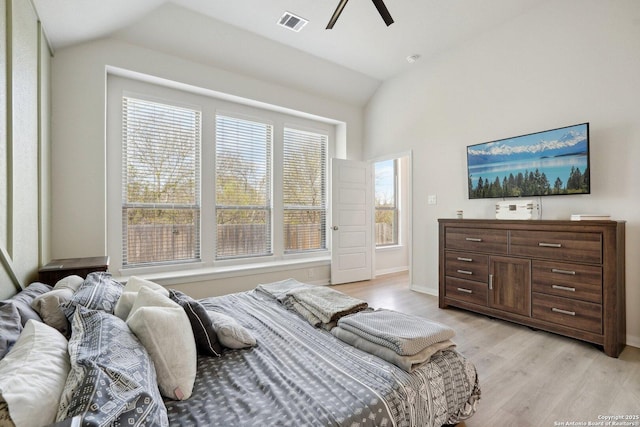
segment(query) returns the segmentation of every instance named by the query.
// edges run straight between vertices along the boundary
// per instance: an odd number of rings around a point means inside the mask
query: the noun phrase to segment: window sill
[[[164,286],[176,285],[210,280],[214,280],[275,272],[277,272],[330,265],[331,261],[331,256],[321,256],[321,257],[298,259],[292,259],[237,265],[209,267],[204,267],[175,271],[170,271],[142,274],[130,274],[142,278],[157,282]],[[120,282],[127,282],[130,276],[121,276],[113,278]]]

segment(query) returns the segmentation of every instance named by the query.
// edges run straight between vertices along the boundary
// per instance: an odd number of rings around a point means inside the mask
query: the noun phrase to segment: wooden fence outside
[[[136,225],[128,227],[127,256],[126,263],[131,264],[137,264],[175,260],[187,260],[200,258],[197,249],[198,236],[194,225],[180,225],[163,224],[159,225]],[[245,224],[237,225],[232,224],[217,226],[217,257],[231,257],[241,255],[264,255],[271,251],[266,225],[260,224]],[[285,250],[293,252],[300,250],[321,249],[325,246],[322,230],[317,225],[309,224],[289,225],[285,228]],[[392,224],[378,223],[375,227],[375,236],[377,244],[394,244],[394,230]]]

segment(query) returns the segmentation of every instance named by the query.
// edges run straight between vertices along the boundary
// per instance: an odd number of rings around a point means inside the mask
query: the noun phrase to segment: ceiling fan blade
[[[387,26],[390,26],[394,21],[385,5],[382,0],[372,0],[374,4],[381,16]]]
[[[332,29],[343,10],[348,1],[349,0],[341,0],[331,18],[326,28],[327,29]]]

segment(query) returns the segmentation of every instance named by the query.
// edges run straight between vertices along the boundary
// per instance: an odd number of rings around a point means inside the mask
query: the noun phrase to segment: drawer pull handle
[[[482,239],[480,238],[466,237],[465,239],[466,241],[477,242],[482,242]]]
[[[460,292],[469,293],[467,294],[472,294],[473,292],[472,290],[458,287],[457,290]]]
[[[472,258],[458,257],[457,258],[458,261],[469,262],[473,262],[473,259]]]
[[[490,274],[489,277],[489,281],[488,286],[489,284],[489,290],[493,290],[493,274]]]
[[[460,270],[460,269],[456,271],[460,274],[470,275],[473,275],[473,272],[472,271],[464,270]]]
[[[577,289],[573,287],[569,287],[558,285],[552,285],[553,290],[554,289],[566,291],[575,292],[576,290]]]
[[[553,307],[551,310],[554,312],[567,315],[574,316],[576,315],[576,313],[572,311],[564,310]]]
[[[554,273],[568,275],[576,275],[576,273],[575,271],[565,270],[553,268],[551,271]]]
[[[551,243],[539,242],[538,245],[540,247],[546,247],[557,248],[561,248],[562,246],[562,244],[558,243]]]

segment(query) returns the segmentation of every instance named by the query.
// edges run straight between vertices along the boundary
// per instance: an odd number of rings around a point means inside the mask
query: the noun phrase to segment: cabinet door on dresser
[[[528,259],[505,257],[491,256],[489,259],[489,292],[488,299],[490,307],[504,311],[529,317],[531,314],[531,261]]]

